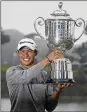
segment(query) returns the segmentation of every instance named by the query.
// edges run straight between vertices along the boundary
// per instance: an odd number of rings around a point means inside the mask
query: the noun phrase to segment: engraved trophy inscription
[[[61,49],[64,53],[67,50],[71,49],[76,41],[80,39],[80,38],[83,34],[85,29],[85,22],[82,18],[78,18],[77,20],[72,19],[68,13],[64,10],[62,8],[63,3],[61,2],[59,2],[59,10],[54,11],[52,14],[50,14],[51,17],[45,20],[43,17],[39,17],[35,20],[34,25],[34,27],[36,31],[41,38],[42,39],[46,40],[47,42],[47,47],[48,45],[49,49],[53,49],[56,48]],[[65,58],[60,58],[62,59],[55,59],[51,64],[51,68],[52,68],[51,72],[51,76],[52,80],[56,83],[73,83],[75,82],[73,78],[73,74],[71,61],[69,59]],[[80,27],[83,26],[83,30],[78,38],[75,38],[75,27]],[[43,36],[40,32],[40,27],[43,27],[41,26],[45,26],[45,32],[44,30],[45,35]],[[39,25],[39,29],[38,27]]]

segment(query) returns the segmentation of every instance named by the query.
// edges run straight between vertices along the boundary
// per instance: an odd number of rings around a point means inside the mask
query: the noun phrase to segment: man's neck
[[[27,68],[26,69],[31,67],[35,65],[33,62],[31,65],[26,65],[28,66],[21,64],[20,64],[23,68]]]

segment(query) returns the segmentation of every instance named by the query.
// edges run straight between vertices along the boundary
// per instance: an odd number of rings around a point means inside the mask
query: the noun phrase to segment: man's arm
[[[54,91],[55,85],[50,84],[47,86],[46,93],[46,105],[45,106],[46,110],[50,112],[54,110],[58,104],[59,96],[60,93],[56,93],[58,92]]]
[[[61,90],[67,87],[71,86],[71,84],[64,84],[60,85],[62,84],[54,85],[50,84],[52,85],[48,85],[48,88],[46,92],[47,97],[46,106],[46,110],[50,112],[54,110],[58,104],[59,97],[61,92],[63,91]]]
[[[21,67],[17,66],[13,66],[8,69],[6,73],[6,77],[7,83],[11,84],[20,83],[30,82],[32,79],[33,78],[37,77],[38,75],[38,73],[39,75],[42,69],[43,71],[44,65],[43,67],[41,63],[39,63],[35,65],[30,68],[23,70]]]

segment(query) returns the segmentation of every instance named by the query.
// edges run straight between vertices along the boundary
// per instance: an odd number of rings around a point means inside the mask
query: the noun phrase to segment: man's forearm
[[[52,99],[54,100],[59,97],[60,93],[60,91],[58,92],[59,91],[54,91],[52,95]]]
[[[50,62],[46,56],[44,59],[39,62],[42,64],[43,68],[44,67],[48,64],[50,63]]]

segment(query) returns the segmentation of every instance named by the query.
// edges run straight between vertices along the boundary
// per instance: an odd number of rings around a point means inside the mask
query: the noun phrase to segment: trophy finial
[[[62,9],[63,3],[61,2],[60,1],[58,5],[60,10]]]

